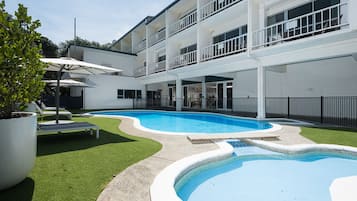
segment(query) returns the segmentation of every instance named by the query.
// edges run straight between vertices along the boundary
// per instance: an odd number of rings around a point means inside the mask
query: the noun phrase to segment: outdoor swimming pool
[[[135,118],[139,120],[141,126],[148,129],[162,132],[166,132],[178,134],[183,134],[187,133],[192,134],[202,134],[235,133],[251,131],[265,130],[273,127],[270,123],[263,121],[259,121],[248,119],[244,119],[236,117],[224,115],[209,113],[174,112],[156,111],[105,111],[101,112],[94,112],[90,114],[98,115],[121,116]]]
[[[295,155],[289,155],[273,152],[253,146],[249,146],[241,145],[235,148],[235,154],[228,159],[199,167],[186,174],[176,183],[175,188],[178,196],[184,201],[230,201],[234,200],[255,201],[321,201],[331,201],[329,188],[334,179],[350,176],[357,175],[357,158],[352,156],[322,152],[317,152]]]

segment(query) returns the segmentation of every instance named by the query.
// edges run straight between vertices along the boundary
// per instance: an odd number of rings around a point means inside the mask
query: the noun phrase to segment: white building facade
[[[135,83],[139,82],[144,90],[143,97],[158,99],[161,106],[174,107],[179,111],[183,109],[208,109],[256,113],[259,119],[265,118],[267,112],[277,113],[281,110],[282,98],[326,97],[339,96],[357,96],[357,0],[179,0],[174,2],[153,18],[149,16],[113,44],[111,49],[136,55],[132,64],[128,64],[135,78]],[[352,102],[350,108],[357,110],[357,103]],[[298,113],[300,108],[292,108],[288,106],[289,110],[294,110]]]

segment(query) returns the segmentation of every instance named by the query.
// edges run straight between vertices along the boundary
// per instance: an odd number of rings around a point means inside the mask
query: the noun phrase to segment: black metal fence
[[[308,121],[326,124],[330,124],[348,127],[353,127],[357,128],[357,96],[335,96],[331,97],[266,97],[266,116],[270,118],[276,118],[281,117]],[[257,97],[239,97],[241,98],[225,99],[214,99],[210,98],[204,99],[200,98],[182,99],[181,102],[183,110],[199,110],[219,112],[230,112],[238,115],[245,116],[256,117],[257,113]],[[141,99],[133,100],[133,108],[138,109],[154,109],[158,108],[173,109],[176,107],[176,103],[178,99],[166,97],[161,97],[154,99]]]
[[[83,96],[76,97],[66,96],[60,96],[60,107],[62,107],[68,109],[82,109],[83,107]],[[55,97],[53,96],[47,95],[43,95],[42,100],[45,104],[45,105],[53,107],[56,105],[55,102]]]

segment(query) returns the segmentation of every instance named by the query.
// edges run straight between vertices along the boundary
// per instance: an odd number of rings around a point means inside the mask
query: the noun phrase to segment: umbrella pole
[[[57,82],[55,99],[56,101],[56,124],[59,124],[59,112],[60,98],[59,94],[60,92],[60,82],[62,71],[64,67],[64,64],[57,73]]]

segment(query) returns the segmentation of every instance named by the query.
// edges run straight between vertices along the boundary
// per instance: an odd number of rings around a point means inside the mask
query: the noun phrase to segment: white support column
[[[200,0],[197,0],[197,6],[196,10],[197,14],[197,26],[196,33],[197,45],[197,49],[196,47],[197,55],[196,53],[197,58],[196,59],[198,64],[200,63],[201,53],[201,48],[200,37],[201,27],[200,29],[201,25],[200,18],[201,14],[199,13],[201,13],[200,4]]]
[[[149,29],[148,25],[145,26],[146,32],[146,69],[145,67],[146,71],[146,76],[149,75]]]
[[[182,109],[182,80],[177,78],[176,81],[176,111],[181,111]]]
[[[249,0],[251,1],[248,1],[248,16],[247,33],[247,51],[250,56],[251,50],[252,52],[253,40],[253,1]]]
[[[223,109],[227,109],[227,84],[225,81],[223,84]]]
[[[356,22],[357,16],[356,8],[357,6],[357,2],[356,0],[352,0],[346,1],[348,0],[342,0],[341,3],[345,3],[348,2],[347,7],[348,5],[348,8],[344,8],[347,6],[342,6],[341,9],[342,16],[346,15],[343,13],[346,12],[347,12],[347,16],[350,29],[355,30],[357,29],[357,20]],[[344,19],[342,19],[342,23],[344,23]]]
[[[257,119],[263,119],[266,117],[265,106],[265,68],[261,65],[259,65],[257,71],[257,114]]]
[[[205,78],[203,78],[202,85],[202,91],[201,89],[202,97],[202,101],[201,99],[202,103],[201,103],[202,105],[202,109],[206,109],[207,105],[206,107],[207,102],[206,98],[207,96],[206,85]]]
[[[169,28],[170,24],[169,17],[169,11],[165,11],[165,34],[166,32],[165,39],[165,48],[166,46],[165,51],[166,59],[165,70],[168,71],[169,69],[170,61],[169,54],[168,50],[169,52],[168,44],[169,46]]]

